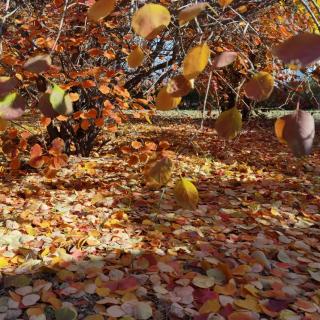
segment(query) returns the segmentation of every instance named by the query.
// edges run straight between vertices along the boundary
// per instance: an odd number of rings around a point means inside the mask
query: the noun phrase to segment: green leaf
[[[61,114],[67,115],[72,113],[73,111],[72,102],[68,94],[56,84],[55,83],[50,94],[50,98],[49,99],[53,109],[58,113]]]

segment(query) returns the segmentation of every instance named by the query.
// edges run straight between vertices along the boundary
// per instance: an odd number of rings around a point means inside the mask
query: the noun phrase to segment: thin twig
[[[211,70],[209,77],[207,86],[206,93],[204,101],[202,113],[202,117],[200,129],[202,130],[204,125],[205,115],[206,107],[209,91],[210,86],[212,77],[212,72]]]
[[[51,50],[50,56],[51,55],[52,55],[55,50],[57,45],[62,32],[62,30],[65,18],[68,6],[68,4],[69,0],[65,0],[64,6],[64,10],[60,21],[59,30],[53,46]]]
[[[320,24],[318,20],[311,9],[308,3],[304,0],[300,0],[300,2],[304,7],[311,17],[314,22],[317,26],[318,30],[320,30]]]

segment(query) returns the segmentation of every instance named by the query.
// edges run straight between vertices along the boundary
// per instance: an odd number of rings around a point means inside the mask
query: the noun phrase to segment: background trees
[[[143,39],[132,31],[131,22],[134,14],[145,1],[124,0],[116,2],[115,8],[109,16],[98,23],[88,20],[87,10],[95,2],[90,0],[25,1],[21,3],[11,0],[2,5],[4,17],[1,29],[2,48],[1,65],[1,74],[19,80],[18,90],[26,102],[26,109],[36,120],[39,113],[38,103],[42,93],[53,83],[68,91],[73,104],[73,114],[41,118],[39,124],[44,127],[45,136],[38,141],[40,145],[49,147],[58,138],[64,141],[63,151],[67,154],[73,153],[88,156],[102,127],[106,127],[109,132],[115,132],[119,124],[128,119],[125,110],[132,109],[136,117],[148,117],[146,111],[152,108],[154,98],[162,84],[179,73],[184,58],[189,49],[197,44],[206,42],[209,46],[213,57],[225,51],[237,52],[237,60],[224,68],[213,68],[209,65],[203,73],[195,80],[193,96],[199,97],[199,109],[206,100],[208,110],[217,108],[223,111],[237,105],[246,115],[255,104],[244,97],[243,84],[256,72],[263,71],[275,74],[276,88],[270,102],[271,107],[288,105],[298,97],[302,100],[301,106],[317,107],[318,69],[305,68],[297,72],[291,71],[272,56],[272,47],[300,31],[317,31],[319,7],[315,1],[250,1],[245,0],[223,1],[213,1],[186,25],[179,26],[178,13],[189,5],[189,1],[160,1],[173,15],[170,24],[155,38],[149,41]],[[17,132],[11,134],[17,142],[5,135],[3,139],[7,157],[18,166],[18,154],[29,149],[26,133],[22,138]],[[53,65],[44,72],[34,73],[22,67],[29,58],[40,54],[50,55]],[[127,56],[139,45],[144,53],[143,64],[137,68],[128,68]],[[181,106],[188,105],[189,96],[183,98]],[[316,78],[311,83],[310,76]]]

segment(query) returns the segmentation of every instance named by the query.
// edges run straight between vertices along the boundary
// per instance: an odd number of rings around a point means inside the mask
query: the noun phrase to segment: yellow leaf
[[[220,309],[220,304],[218,300],[219,299],[209,299],[203,304],[199,310],[199,313],[202,314],[217,313]]]
[[[237,108],[235,107],[221,113],[215,123],[215,128],[219,136],[223,137],[225,139],[231,139],[235,138],[241,129],[242,127],[242,118],[241,114]]]
[[[210,50],[209,46],[205,43],[203,43],[193,48],[189,51],[184,59],[183,64],[183,75],[188,79],[193,79],[197,77],[206,67],[208,63],[208,61],[210,57]]]
[[[98,288],[100,287],[96,288],[96,292],[99,296],[104,297],[106,297],[110,295],[110,289],[102,287],[103,288]]]
[[[191,5],[184,9],[180,11],[178,16],[179,24],[180,26],[184,25],[190,21],[195,18],[207,7],[208,3],[206,2],[202,3],[198,3]]]
[[[219,5],[224,8],[225,7],[229,5],[234,1],[232,0],[218,0]]]
[[[171,18],[170,12],[164,6],[157,4],[149,3],[151,4],[146,4],[137,11],[134,15],[132,21],[132,27],[135,33],[147,40],[151,40],[155,38],[159,33],[169,25]]]
[[[146,170],[145,175],[147,182],[147,183],[150,187],[159,188],[167,184],[171,177],[173,164],[172,165],[172,161],[169,158],[165,157],[160,160],[156,162],[150,167]]]
[[[273,76],[266,72],[260,72],[256,74],[255,74],[252,79],[249,80],[244,86],[244,90],[245,94],[248,98],[259,102],[265,100],[269,98],[273,90],[274,86],[274,81]]]
[[[4,257],[0,257],[0,268],[3,268],[9,265],[8,259]]]
[[[88,18],[93,21],[96,22],[97,22],[102,19],[109,15],[114,9],[115,8],[116,0],[99,0],[96,2],[89,8],[88,13]]]
[[[181,101],[181,97],[174,97],[170,95],[167,91],[167,86],[161,88],[156,98],[156,103],[155,105],[157,110],[166,111],[173,109],[174,109],[178,106]]]
[[[139,67],[142,63],[144,59],[144,54],[143,50],[139,47],[136,47],[129,55],[127,58],[127,62],[129,67],[131,68],[135,68]]]
[[[238,299],[234,301],[234,304],[240,307],[241,308],[256,312],[258,313],[261,312],[261,308],[257,299],[252,296],[248,295],[244,298],[246,299]]]
[[[177,182],[174,188],[174,194],[176,201],[182,208],[190,210],[195,210],[197,207],[199,200],[199,196],[197,188],[196,188],[192,182],[185,178],[183,178]]]
[[[193,278],[192,282],[194,285],[200,288],[207,289],[207,288],[211,288],[214,284],[215,283],[214,278],[209,277],[204,275],[198,274]]]

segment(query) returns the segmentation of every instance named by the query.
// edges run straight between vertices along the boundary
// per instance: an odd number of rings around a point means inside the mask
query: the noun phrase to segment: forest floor
[[[79,319],[96,320],[120,318],[125,319],[209,319],[249,320],[253,319],[310,320],[320,319],[320,158],[319,139],[315,141],[314,154],[304,159],[295,159],[288,149],[276,140],[271,122],[251,121],[245,125],[241,135],[231,142],[225,142],[218,138],[208,120],[204,130],[199,130],[199,119],[188,116],[183,118],[153,118],[153,125],[138,120],[125,125],[101,151],[88,158],[71,158],[67,166],[60,170],[56,178],[49,180],[37,172],[15,175],[3,174],[0,181],[0,269],[1,275],[0,298],[0,319],[65,320]],[[157,148],[164,145],[168,146],[174,163],[173,177],[164,190],[150,190],[144,183],[143,164],[132,162],[132,154],[137,158],[144,148]],[[179,209],[171,192],[175,182],[181,176],[192,179],[199,190],[200,204],[195,211]]]

